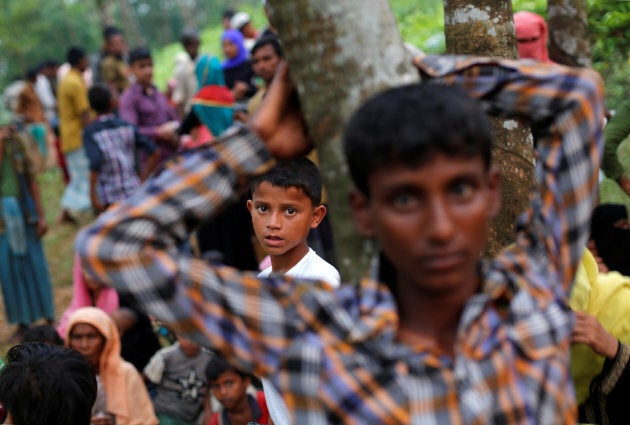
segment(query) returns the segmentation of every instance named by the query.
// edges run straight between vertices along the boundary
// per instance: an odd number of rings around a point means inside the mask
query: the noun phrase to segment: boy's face
[[[230,410],[242,405],[247,396],[246,390],[250,382],[249,378],[241,376],[233,370],[227,370],[218,377],[217,379],[210,382],[210,388],[213,394],[226,410]]]
[[[295,187],[284,188],[273,185],[266,181],[261,181],[252,195],[252,199],[247,201],[247,207],[251,214],[254,231],[265,252],[271,256],[284,256],[288,261],[297,263],[303,256],[307,247],[306,238],[311,228],[316,228],[324,217],[327,209],[322,205],[313,207],[311,200],[302,189]]]
[[[489,222],[499,212],[499,177],[496,170],[486,170],[482,158],[450,157],[437,153],[434,158],[415,167],[395,163],[376,170],[368,178],[370,198],[355,191],[350,198],[357,229],[365,236],[377,238],[385,255],[391,262],[397,273],[399,290],[442,296],[451,295],[460,291],[470,291],[478,285],[477,268],[480,255],[487,241]]]
[[[131,70],[135,78],[136,82],[144,86],[148,86],[152,84],[153,70],[153,63],[152,58],[146,58],[134,61],[131,65]]]
[[[182,351],[185,355],[189,357],[193,357],[197,355],[201,350],[200,345],[188,339],[181,336],[181,335],[177,334],[176,337]]]

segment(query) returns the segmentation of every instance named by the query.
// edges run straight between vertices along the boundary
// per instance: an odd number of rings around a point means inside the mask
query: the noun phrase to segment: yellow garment
[[[58,102],[59,120],[61,149],[63,153],[74,151],[82,146],[82,132],[83,126],[81,116],[89,110],[87,90],[82,74],[73,67],[61,81],[58,88]]]
[[[582,311],[595,316],[606,330],[616,338],[626,344],[630,344],[630,321],[620,319],[630,317],[630,277],[624,276],[617,272],[603,273],[598,273],[597,264],[591,253],[586,249],[577,272],[575,282],[570,299],[571,308],[576,311]],[[596,354],[584,344],[573,344],[571,350],[571,371],[575,386],[577,400],[580,405],[588,398],[590,382],[601,372],[604,362],[604,357]]]
[[[121,349],[119,333],[112,319],[101,309],[94,307],[84,307],[76,310],[69,318],[66,330],[66,344],[69,345],[69,336],[73,326],[79,323],[85,323],[93,326],[106,338],[99,364],[99,371],[103,385],[105,389],[107,411],[115,415],[116,425],[158,425],[158,420],[154,413],[152,402],[142,378],[133,365],[123,360],[120,354]]]

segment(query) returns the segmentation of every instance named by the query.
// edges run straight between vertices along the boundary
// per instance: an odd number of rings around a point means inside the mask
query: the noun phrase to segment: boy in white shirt
[[[280,162],[266,174],[256,180],[252,185],[251,199],[247,201],[247,207],[251,214],[254,231],[259,242],[271,260],[271,265],[259,273],[259,277],[268,277],[272,272],[295,277],[325,281],[336,288],[340,283],[340,274],[335,268],[315,253],[307,244],[307,236],[310,230],[316,228],[326,215],[326,207],[321,204],[322,183],[319,171],[315,164],[307,158],[299,157],[288,161]],[[268,380],[263,378],[262,382],[267,406],[274,425],[290,425],[290,417],[286,406],[277,390]]]
[[[316,254],[307,244],[307,236],[310,230],[316,228],[326,215],[326,207],[321,204],[322,183],[319,171],[313,162],[306,158],[301,157],[292,160],[278,163],[275,167],[252,184],[251,199],[247,201],[247,207],[251,214],[254,231],[258,240],[266,254],[270,255],[271,265],[260,273],[258,277],[268,277],[272,272],[295,277],[325,281],[334,287],[338,287],[340,282],[339,272],[331,265]]]

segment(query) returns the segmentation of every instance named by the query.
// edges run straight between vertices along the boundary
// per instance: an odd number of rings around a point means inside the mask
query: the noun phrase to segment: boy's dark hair
[[[129,52],[129,63],[132,64],[137,61],[145,59],[149,59],[152,57],[149,49],[145,47],[137,47],[135,48]]]
[[[224,373],[229,371],[233,371],[243,378],[247,378],[248,374],[245,373],[234,367],[223,357],[221,355],[215,354],[212,358],[208,363],[206,367],[205,372],[207,378],[209,382],[216,380]]]
[[[82,59],[86,57],[86,53],[84,49],[80,47],[71,47],[68,51],[66,57],[67,62],[73,67],[77,66]]]
[[[14,423],[22,425],[86,425],[90,424],[91,410],[96,398],[97,384],[93,367],[85,357],[75,351],[54,345],[39,343],[28,343],[12,347],[7,354],[7,364],[0,374],[0,401],[13,417]]]
[[[415,166],[430,160],[438,153],[453,157],[470,157],[481,156],[487,167],[491,165],[491,127],[487,116],[478,103],[467,95],[461,87],[426,84],[413,84],[388,90],[372,98],[356,111],[346,127],[344,138],[344,150],[350,173],[356,188],[369,196],[368,178],[375,170],[393,163]]]
[[[255,43],[251,50],[251,55],[253,56],[257,50],[267,45],[271,45],[275,52],[278,57],[283,58],[284,56],[283,50],[279,41],[277,37],[271,36],[264,36],[259,39]]]
[[[46,324],[34,326],[28,328],[22,337],[21,342],[22,344],[27,343],[35,343],[35,342],[51,344],[59,346],[63,346],[64,342],[63,340],[57,331],[53,326]]]
[[[100,114],[104,114],[110,112],[111,108],[111,102],[112,96],[109,87],[103,84],[96,84],[88,90],[88,98],[90,106],[96,113]]]
[[[317,167],[312,161],[305,157],[300,157],[289,160],[278,162],[271,170],[254,180],[251,186],[252,195],[260,183],[264,182],[268,182],[273,186],[285,188],[294,187],[301,189],[311,201],[313,206],[317,206],[321,203],[322,185],[321,175]]]

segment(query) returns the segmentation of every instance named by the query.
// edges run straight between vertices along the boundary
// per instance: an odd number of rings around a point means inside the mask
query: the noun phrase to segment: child
[[[208,382],[205,372],[206,368],[213,355],[204,350],[197,344],[177,334],[177,342],[156,352],[144,370],[144,375],[146,379],[157,385],[157,394],[153,402],[157,417],[162,425],[195,425],[203,407],[203,402],[208,389]]]
[[[130,51],[129,56],[130,69],[135,79],[134,83],[121,95],[119,103],[119,112],[121,118],[137,126],[140,132],[155,142],[160,147],[160,161],[164,160],[176,151],[179,147],[179,138],[176,131],[179,126],[177,112],[169,103],[167,98],[157,88],[153,83],[153,63],[150,50],[144,47],[139,47]],[[140,156],[141,169],[145,168],[146,157]]]
[[[209,363],[206,370],[207,378],[210,383],[210,388],[213,394],[222,405],[222,409],[218,412],[213,413],[206,425],[246,425],[252,422],[262,425],[268,424],[269,417],[263,392],[259,391],[255,397],[247,393],[247,389],[250,384],[250,377],[232,366],[225,360],[219,356],[215,356]]]
[[[284,274],[288,276],[325,281],[334,287],[338,287],[340,283],[340,276],[338,271],[308,247],[306,238],[310,230],[318,226],[326,214],[326,207],[321,204],[322,183],[320,173],[316,165],[306,157],[299,157],[292,160],[280,162],[270,171],[254,181],[252,185],[252,198],[246,202],[251,215],[255,234],[264,250],[270,257],[271,265],[260,273],[258,277],[268,277],[272,272]],[[263,377],[262,381],[269,411],[274,423],[280,425],[290,422],[288,411],[280,395],[270,381]]]
[[[325,281],[335,287],[339,287],[340,275],[335,268],[320,257],[308,246],[306,238],[310,230],[318,226],[326,214],[326,207],[321,204],[322,183],[319,171],[314,163],[305,157],[295,159],[279,163],[270,171],[256,180],[252,185],[251,199],[247,201],[247,207],[251,214],[254,231],[258,240],[266,254],[270,256],[271,266],[260,272],[259,277],[267,277],[273,272],[306,279],[315,279]]]
[[[139,187],[141,182],[155,167],[158,157],[157,149],[154,143],[146,137],[139,133],[133,125],[120,119],[112,113],[114,105],[109,87],[102,85],[97,85],[89,89],[88,96],[90,106],[98,115],[95,121],[86,127],[83,133],[83,143],[89,160],[90,176],[90,195],[95,212],[100,213],[106,209],[112,204],[129,196]],[[140,178],[136,170],[135,158],[137,150],[143,150],[148,156],[146,167]]]
[[[367,279],[337,289],[274,275],[264,279],[191,258],[187,252],[175,249],[186,237],[186,231],[220,211],[251,179],[267,171],[277,159],[288,159],[303,153],[310,145],[298,110],[287,107],[293,94],[286,68],[280,70],[258,112],[247,125],[231,129],[205,149],[182,153],[139,193],[79,236],[78,246],[84,261],[98,278],[132,294],[149,311],[217,351],[245,371],[270,378],[281,391],[296,424],[541,423],[576,424],[576,404],[568,367],[573,314],[567,306],[567,295],[588,237],[589,218],[596,198],[604,110],[602,81],[594,70],[503,59],[421,55],[415,60],[424,82],[381,92],[357,111],[347,127],[343,148],[355,189],[349,199],[356,227],[363,236],[376,239],[383,252],[379,280]],[[518,219],[516,241],[490,261],[480,259],[492,219],[499,209],[499,174],[491,163],[491,127],[484,112],[527,120],[532,126],[538,149],[535,190],[528,210]]]

